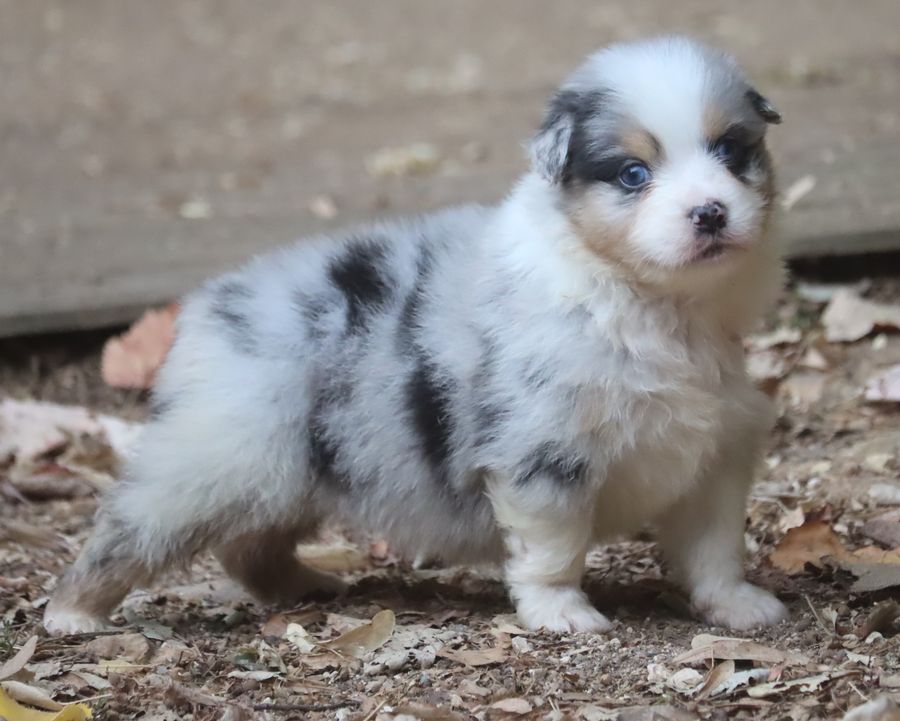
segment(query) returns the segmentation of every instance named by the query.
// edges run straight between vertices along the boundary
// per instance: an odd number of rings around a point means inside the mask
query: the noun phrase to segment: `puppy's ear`
[[[767,123],[774,124],[780,124],[782,121],[782,117],[779,111],[775,108],[773,104],[769,101],[756,90],[751,88],[746,93],[746,97],[754,109]]]
[[[552,183],[562,183],[565,179],[570,161],[570,145],[575,128],[578,105],[578,95],[573,91],[561,90],[551,100],[546,111],[543,122],[538,132],[532,140],[530,150],[533,168]]]

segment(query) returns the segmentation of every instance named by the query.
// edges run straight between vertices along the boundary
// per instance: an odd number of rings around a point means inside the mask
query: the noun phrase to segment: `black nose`
[[[727,224],[727,209],[725,205],[717,201],[712,201],[700,206],[694,207],[690,212],[689,216],[693,225],[698,232],[707,233],[714,233],[725,228]]]

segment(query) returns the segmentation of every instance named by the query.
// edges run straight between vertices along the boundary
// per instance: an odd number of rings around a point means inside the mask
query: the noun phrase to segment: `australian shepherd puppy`
[[[522,624],[555,632],[604,631],[612,625],[580,588],[587,552],[593,545],[653,522],[673,575],[709,623],[743,629],[782,620],[786,609],[773,595],[743,580],[745,502],[771,421],[769,403],[746,376],[741,340],[780,287],[779,257],[768,233],[775,189],[764,135],[780,114],[749,84],[731,57],[687,39],[668,37],[609,47],[589,57],[553,95],[531,147],[531,167],[498,207],[469,206],[300,241],[212,281],[184,301],[175,344],[157,382],[153,417],[120,483],[104,500],[93,535],[49,602],[44,623],[54,634],[99,629],[127,592],[206,548],[260,600],[291,604],[313,590],[340,591],[342,581],[301,564],[293,551],[327,520],[385,535],[400,552],[457,563],[500,562]]]

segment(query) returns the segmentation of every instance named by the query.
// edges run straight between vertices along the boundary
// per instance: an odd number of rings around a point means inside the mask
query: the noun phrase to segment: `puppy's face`
[[[562,205],[584,246],[637,281],[671,290],[693,290],[733,274],[751,249],[763,242],[773,196],[772,173],[764,142],[766,124],[781,121],[777,111],[747,83],[731,58],[682,38],[665,38],[642,43],[614,46],[591,57],[553,97],[543,125],[532,146],[536,169],[559,188]]]

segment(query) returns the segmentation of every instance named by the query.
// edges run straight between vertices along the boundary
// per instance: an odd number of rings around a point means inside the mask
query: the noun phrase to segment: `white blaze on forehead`
[[[708,99],[712,77],[710,52],[684,38],[665,38],[639,43],[613,46],[594,55],[584,68],[583,82],[602,85],[610,90],[618,111],[633,118],[641,126],[657,138],[670,158],[692,151],[705,141],[703,119]],[[722,64],[725,58],[715,58]]]

